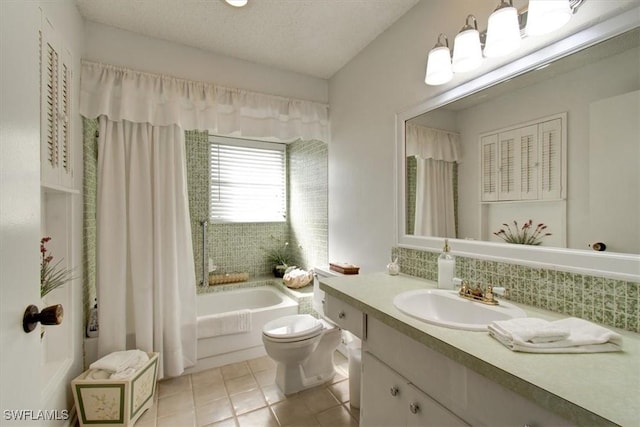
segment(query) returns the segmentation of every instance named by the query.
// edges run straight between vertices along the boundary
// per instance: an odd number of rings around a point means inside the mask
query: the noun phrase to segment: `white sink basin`
[[[512,304],[501,300],[498,306],[488,305],[463,299],[457,295],[457,291],[438,289],[418,289],[420,290],[407,291],[397,295],[393,302],[396,308],[408,315],[429,323],[450,328],[474,331],[486,331],[489,323],[499,320],[506,320],[512,318],[527,317],[525,312]]]

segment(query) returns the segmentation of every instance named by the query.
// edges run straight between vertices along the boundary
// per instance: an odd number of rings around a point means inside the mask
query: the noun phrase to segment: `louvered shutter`
[[[48,20],[44,19],[40,33],[40,43],[41,109],[41,180],[43,184],[55,187],[59,186],[72,187],[71,134],[70,118],[71,114],[71,103],[72,69],[71,55],[69,51],[61,48],[61,44]]]
[[[499,179],[498,200],[513,200],[519,197],[518,183],[519,185],[519,168],[518,143],[518,134],[517,129],[513,131],[498,133],[499,152]]]
[[[560,118],[544,122],[539,125],[541,139],[540,152],[541,177],[540,182],[540,199],[559,199],[563,197],[562,178],[562,166],[563,158],[562,139],[562,123]]]
[[[538,138],[538,127],[535,125],[519,128],[519,148],[520,165],[519,178],[519,198],[525,200],[534,200],[538,198],[538,156],[537,152]]]
[[[497,183],[498,177],[498,135],[496,134],[481,137],[481,201],[494,201],[498,199],[498,187]]]

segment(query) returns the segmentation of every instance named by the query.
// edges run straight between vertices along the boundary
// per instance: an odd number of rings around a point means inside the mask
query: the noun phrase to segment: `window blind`
[[[210,136],[210,220],[217,223],[230,222],[280,222],[286,220],[286,172],[285,145],[274,143]]]

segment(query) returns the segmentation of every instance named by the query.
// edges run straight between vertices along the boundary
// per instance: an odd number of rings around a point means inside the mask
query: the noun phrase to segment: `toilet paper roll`
[[[597,242],[590,245],[593,250],[598,251],[604,251],[606,250],[606,246],[605,243],[599,242]]]

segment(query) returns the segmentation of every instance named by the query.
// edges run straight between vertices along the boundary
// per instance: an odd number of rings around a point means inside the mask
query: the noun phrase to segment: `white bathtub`
[[[197,361],[196,366],[188,369],[185,373],[192,373],[261,356],[266,354],[262,341],[262,327],[269,321],[279,317],[298,313],[298,303],[271,286],[251,288],[243,288],[227,291],[201,294],[197,296],[197,317],[245,309],[251,309],[251,331],[242,333],[198,339],[197,348]]]

